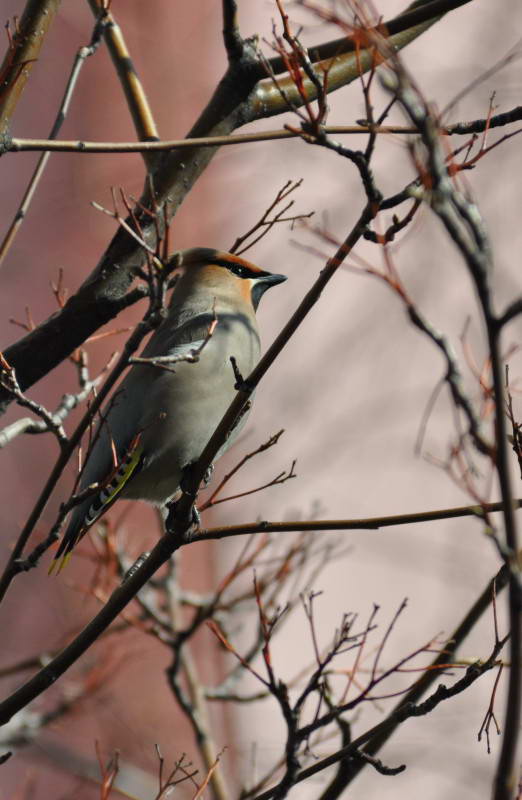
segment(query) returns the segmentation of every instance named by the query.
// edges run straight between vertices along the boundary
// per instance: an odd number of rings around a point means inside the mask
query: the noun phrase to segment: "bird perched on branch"
[[[119,498],[145,500],[158,506],[165,506],[177,493],[183,470],[198,459],[236,393],[236,370],[245,378],[256,364],[260,353],[259,331],[255,312],[262,296],[267,289],[286,280],[286,276],[270,273],[235,255],[206,248],[195,248],[179,253],[179,264],[183,271],[173,291],[166,317],[149,341],[138,364],[133,365],[101,416],[101,422],[80,483],[81,490],[97,482],[99,490],[75,508],[52,565],[60,559],[63,566],[74,547],[88,529]],[[226,451],[246,421],[243,417],[217,455]]]

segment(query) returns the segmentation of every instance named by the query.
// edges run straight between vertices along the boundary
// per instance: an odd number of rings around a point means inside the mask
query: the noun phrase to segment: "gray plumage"
[[[82,477],[80,489],[99,482],[102,488],[73,511],[68,527],[54,560],[67,556],[92,523],[109,508],[116,498],[142,499],[162,507],[176,495],[184,468],[197,460],[236,393],[231,357],[235,357],[240,374],[246,377],[257,363],[260,352],[260,341],[255,309],[263,292],[269,287],[285,280],[284,276],[268,273],[233,255],[208,249],[198,248],[182,253],[181,260],[185,268],[174,289],[166,318],[145,347],[142,356],[148,358],[169,355],[182,356],[203,344],[215,317],[218,323],[195,363],[180,362],[173,365],[174,374],[156,365],[134,365],[115,392],[111,401],[102,415],[102,422]],[[245,415],[218,454],[224,453],[239,433],[246,420]],[[115,467],[113,447],[118,458]]]

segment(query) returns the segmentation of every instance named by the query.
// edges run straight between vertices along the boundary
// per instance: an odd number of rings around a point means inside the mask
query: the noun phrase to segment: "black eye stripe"
[[[257,274],[245,267],[241,265],[237,264],[229,264],[227,266],[230,272],[241,278],[253,278],[257,276]]]
[[[255,279],[261,277],[266,274],[266,273],[261,270],[256,271],[248,268],[247,266],[226,260],[216,259],[212,262],[226,268],[232,273],[241,278],[250,278]]]

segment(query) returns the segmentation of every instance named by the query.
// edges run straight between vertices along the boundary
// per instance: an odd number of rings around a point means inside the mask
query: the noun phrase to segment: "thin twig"
[[[261,217],[246,233],[236,238],[235,242],[230,249],[230,252],[241,255],[257,243],[265,236],[267,235],[274,225],[283,222],[290,222],[294,225],[295,221],[309,219],[315,212],[306,213],[289,216],[284,216],[289,209],[293,206],[293,200],[288,203],[284,208],[279,210],[274,216],[270,218],[270,214],[279,204],[300,187],[302,183],[302,179],[295,182],[287,181],[284,185],[278,192],[273,202],[270,204]],[[251,238],[259,231],[261,231],[255,238]],[[252,240],[247,242],[248,238]],[[241,246],[246,242],[244,247]]]
[[[203,529],[197,534],[197,541],[213,540],[261,532],[271,533],[280,532],[293,532],[307,530],[327,531],[344,530],[377,530],[381,528],[397,525],[403,525],[470,516],[483,520],[484,512],[492,513],[504,511],[502,502],[471,505],[418,513],[355,519],[310,520],[272,522],[264,520],[258,522]],[[522,498],[514,501],[514,508],[522,508]]]
[[[85,374],[81,379],[82,390],[77,393],[64,395],[57,409],[50,414],[52,423],[57,426],[61,426],[71,411],[86,400],[92,392],[99,384],[110,366],[110,361],[97,377],[91,380]],[[52,429],[44,418],[37,420],[27,416],[12,423],[0,431],[0,450],[20,435],[24,433],[31,434],[38,434],[47,432]]]
[[[160,152],[178,149],[189,149],[196,146],[207,147],[216,147],[245,144],[266,141],[301,138],[301,133],[284,128],[269,131],[247,134],[233,134],[221,136],[195,137],[183,139],[134,142],[96,142],[81,140],[58,140],[12,137],[6,139],[1,143],[0,152],[21,152],[45,150],[52,152],[101,153],[125,153]],[[501,127],[522,120],[522,106],[517,106],[509,111],[493,116],[489,121],[485,118],[466,122],[460,122],[440,127],[440,134],[445,136],[460,135],[468,136],[472,133],[480,133],[489,128]],[[354,125],[335,125],[325,126],[324,130],[327,135],[414,135],[420,133],[415,126],[395,125],[373,125],[358,124]]]
[[[87,59],[95,53],[100,43],[106,19],[106,13],[104,9],[100,9],[94,27],[89,45],[80,47],[76,55],[60,106],[48,138],[50,140],[55,140],[67,116],[72,98],[82,69]],[[33,198],[46,167],[51,151],[43,152],[30,179],[22,200],[13,220],[8,229],[0,246],[0,265],[1,265],[11,246],[26,216]]]
[[[332,755],[318,761],[313,765],[300,771],[296,778],[295,783],[300,783],[330,766],[350,756],[373,737],[386,732],[390,727],[402,722],[411,717],[422,716],[430,712],[442,702],[459,694],[466,689],[485,673],[496,666],[498,653],[503,641],[496,646],[487,660],[483,662],[478,662],[469,667],[464,676],[449,687],[440,684],[436,691],[422,703],[417,704],[409,703],[401,706],[384,720],[368,730]],[[280,784],[261,794],[256,796],[255,800],[269,800],[277,796]]]
[[[198,510],[201,512],[211,506],[224,487],[239,470],[250,460],[259,454],[276,445],[284,432],[283,428],[275,434],[253,451],[245,455],[235,466],[230,472],[226,474],[216,488],[205,502],[198,506]]]

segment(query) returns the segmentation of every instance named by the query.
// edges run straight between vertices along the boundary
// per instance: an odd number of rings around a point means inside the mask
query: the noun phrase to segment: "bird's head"
[[[256,310],[261,298],[267,289],[285,281],[286,276],[265,271],[252,263],[234,254],[209,248],[202,248],[198,247],[182,251],[175,255],[177,265],[184,269],[185,274],[189,280],[194,280],[211,288],[222,291],[238,292],[244,300],[251,303]]]

